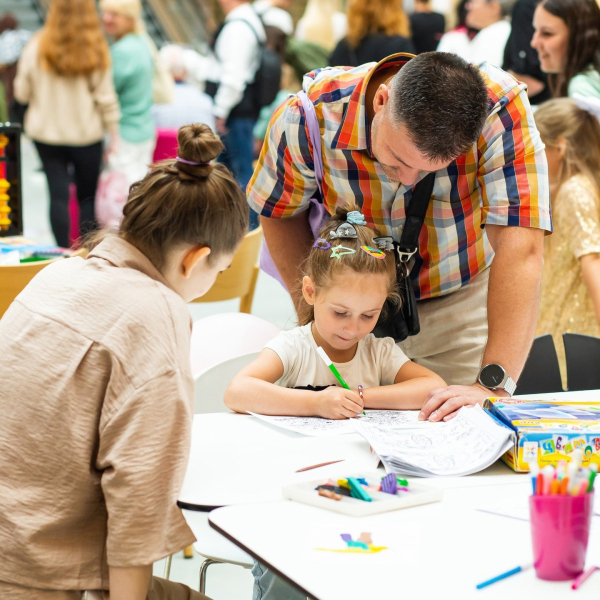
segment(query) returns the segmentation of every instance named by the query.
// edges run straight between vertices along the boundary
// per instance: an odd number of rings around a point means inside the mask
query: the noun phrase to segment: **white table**
[[[190,458],[178,504],[183,508],[194,510],[210,510],[216,507],[282,500],[281,489],[283,485],[325,477],[339,478],[355,471],[374,471],[379,460],[370,451],[368,443],[358,433],[329,437],[311,437],[277,428],[251,416],[229,413],[198,415],[194,417]],[[521,482],[524,475],[516,474],[500,461],[490,468],[471,476],[428,480],[431,485],[447,488],[499,483],[499,477],[504,484]],[[341,459],[345,461],[300,473],[294,472],[303,467]]]
[[[251,555],[297,586],[309,596],[321,600],[354,600],[396,598],[412,600],[448,599],[563,600],[567,598],[597,600],[600,596],[600,574],[595,574],[576,592],[571,591],[569,582],[546,582],[537,579],[532,569],[477,591],[476,584],[531,560],[530,528],[528,522],[478,511],[477,507],[526,497],[531,491],[529,479],[514,485],[491,485],[445,489],[443,502],[362,518],[355,518],[289,501],[227,507],[215,510],[208,515],[211,526]],[[374,555],[347,554],[319,551],[315,548],[334,544],[341,533],[351,533],[355,539],[363,531],[372,532],[374,543],[386,544],[389,549]],[[588,558],[588,564],[600,564],[600,526],[591,537]]]

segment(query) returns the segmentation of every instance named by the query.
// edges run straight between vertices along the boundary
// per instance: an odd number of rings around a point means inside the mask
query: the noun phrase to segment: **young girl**
[[[281,333],[265,347],[257,359],[240,372],[230,385],[225,396],[226,405],[236,411],[276,415],[319,416],[330,419],[353,418],[365,408],[392,409],[419,409],[424,402],[429,391],[446,385],[442,379],[429,370],[410,361],[391,338],[376,338],[372,333],[387,298],[395,296],[396,278],[395,258],[390,238],[378,238],[378,233],[367,226],[363,216],[353,209],[338,210],[315,243],[306,262],[302,288],[304,301],[299,310],[299,327]],[[322,348],[351,389],[343,389],[317,352],[318,347]]]
[[[225,166],[211,163],[224,147],[207,125],[190,125],[179,129],[179,158],[162,162],[131,188],[119,234],[105,237],[87,257],[62,260],[42,270],[18,296],[0,322],[0,353],[3,369],[0,391],[0,544],[0,599],[81,600],[84,590],[110,590],[110,600],[134,600],[166,598],[197,599],[206,597],[174,583],[151,578],[152,563],[191,544],[195,540],[176,504],[187,464],[194,396],[189,357],[191,322],[186,302],[206,293],[219,273],[228,267],[248,225],[246,198]]]
[[[590,111],[579,107],[575,100],[562,98],[549,101],[541,105],[535,114],[535,121],[545,144],[551,188],[551,203],[554,233],[545,239],[541,303],[537,335],[553,334],[565,385],[566,373],[562,333],[569,332],[598,336],[600,332],[600,175],[600,124],[593,112],[600,115],[600,101],[590,98],[576,101],[589,107]]]

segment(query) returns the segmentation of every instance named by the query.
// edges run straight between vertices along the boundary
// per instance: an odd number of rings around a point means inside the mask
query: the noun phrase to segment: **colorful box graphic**
[[[506,452],[502,459],[517,472],[528,472],[530,463],[537,461],[541,468],[546,465],[557,465],[560,460],[570,461],[573,450],[580,448],[583,452],[583,466],[594,462],[600,466],[600,402],[568,402],[507,398],[488,398],[485,403],[485,408],[489,413],[517,433],[513,448]]]

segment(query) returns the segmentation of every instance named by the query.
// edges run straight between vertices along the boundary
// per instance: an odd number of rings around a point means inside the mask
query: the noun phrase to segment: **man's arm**
[[[291,296],[296,309],[301,298],[302,263],[309,254],[313,239],[308,220],[308,209],[298,214],[287,218],[273,218],[259,217],[269,250],[275,264]]]
[[[482,364],[500,364],[514,380],[518,380],[527,358],[535,332],[539,311],[540,287],[543,259],[543,247],[544,231],[530,228],[487,225],[486,230],[495,255],[491,268],[488,291],[488,340],[484,354]],[[477,383],[470,386],[451,386],[433,391],[421,411],[420,418],[435,421],[452,418],[460,407],[477,403],[492,395],[507,395],[503,392],[492,392]]]
[[[109,574],[110,596],[111,600],[146,600],[148,593],[150,581],[152,574],[152,565],[146,566],[121,568],[109,566]]]

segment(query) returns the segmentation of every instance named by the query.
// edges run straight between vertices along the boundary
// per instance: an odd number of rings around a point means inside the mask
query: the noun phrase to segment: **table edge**
[[[220,534],[248,554],[253,558],[263,564],[277,575],[311,599],[320,600],[304,588],[273,566],[268,562],[264,560],[251,550],[237,540],[212,521],[209,516],[208,521],[210,526]]]

